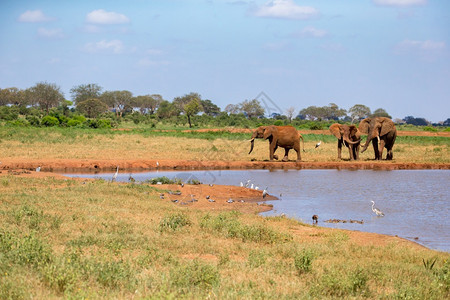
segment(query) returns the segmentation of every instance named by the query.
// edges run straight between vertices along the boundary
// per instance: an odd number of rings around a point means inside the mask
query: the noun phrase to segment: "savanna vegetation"
[[[316,227],[282,217],[264,217],[232,211],[225,212],[215,211],[207,212],[178,206],[159,198],[159,193],[167,191],[144,184],[116,184],[101,180],[87,181],[49,177],[31,178],[7,175],[0,178],[0,299],[47,299],[51,298],[92,299],[116,298],[183,299],[203,298],[230,299],[276,298],[280,299],[367,298],[420,299],[447,299],[450,295],[450,254],[433,251],[393,239],[383,242],[363,243],[350,232]]]
[[[268,160],[267,141],[257,140],[254,150],[249,156],[249,130],[258,126],[290,124],[304,131],[305,149],[301,159],[306,162],[337,162],[337,139],[325,131],[333,122],[354,123],[367,116],[384,116],[388,113],[381,108],[372,112],[363,105],[355,105],[348,112],[333,104],[323,107],[307,107],[296,114],[294,108],[289,108],[285,113],[262,117],[264,110],[256,99],[229,106],[223,112],[212,102],[193,92],[167,102],[159,95],[133,96],[129,91],[104,91],[96,84],[75,86],[71,91],[73,101],[66,101],[55,84],[40,83],[28,90],[0,89],[0,299],[65,298],[77,299],[136,298],[161,299],[226,298],[239,299],[270,298],[294,299],[353,298],[444,299],[450,297],[449,254],[430,250],[393,238],[383,242],[364,242],[352,232],[315,227],[284,217],[266,217],[235,211],[208,211],[179,206],[160,198],[160,193],[166,193],[165,187],[151,182],[140,184],[70,179],[48,176],[18,176],[14,171],[8,172],[4,166],[12,161],[24,162],[97,161],[109,161],[113,166],[131,160],[232,161]],[[442,134],[429,136],[399,135],[394,148],[394,161],[381,163],[450,163],[450,138]],[[410,123],[422,121],[412,117],[396,128],[408,131],[449,131],[445,122],[436,126]],[[361,157],[362,161],[373,161],[373,151],[370,147]],[[322,141],[320,148],[313,147],[318,141]],[[192,128],[217,130],[188,130]]]

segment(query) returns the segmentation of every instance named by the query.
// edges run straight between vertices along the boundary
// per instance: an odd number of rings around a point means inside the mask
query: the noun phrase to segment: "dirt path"
[[[348,161],[326,162],[285,162],[275,161],[271,162],[267,161],[203,161],[181,160],[158,160],[159,168],[156,160],[113,160],[91,159],[11,159],[7,158],[2,160],[0,166],[0,170],[5,170],[24,169],[33,170],[39,166],[41,167],[42,171],[57,171],[78,172],[88,171],[109,172],[116,169],[117,164],[122,170],[137,171],[149,171],[158,169],[163,170],[195,170],[214,169],[218,170],[235,169],[366,169],[389,170],[416,169],[450,169],[450,163],[435,164],[431,163],[399,163],[387,161],[362,161],[354,162]]]

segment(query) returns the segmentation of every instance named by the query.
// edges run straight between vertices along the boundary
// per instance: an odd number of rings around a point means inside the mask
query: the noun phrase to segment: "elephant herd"
[[[338,158],[341,159],[342,146],[345,145],[349,150],[350,160],[358,160],[361,144],[361,134],[367,134],[366,142],[362,146],[361,153],[365,152],[372,140],[372,143],[375,155],[375,160],[381,160],[384,148],[387,150],[386,160],[393,160],[393,154],[392,149],[397,135],[397,131],[394,123],[391,119],[384,117],[365,118],[360,122],[358,128],[354,125],[332,124],[329,129],[332,134],[338,139]],[[303,138],[293,126],[278,126],[272,125],[270,126],[259,126],[253,133],[251,139],[251,148],[249,154],[253,151],[255,138],[262,138],[269,141],[269,156],[270,160],[279,159],[275,152],[278,147],[285,148],[285,154],[282,161],[288,161],[288,153],[290,149],[294,149],[297,153],[297,161],[301,161],[300,146],[300,139],[303,144]]]

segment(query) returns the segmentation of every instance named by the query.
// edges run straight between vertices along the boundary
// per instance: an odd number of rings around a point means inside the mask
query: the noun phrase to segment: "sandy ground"
[[[278,199],[270,194],[263,199],[262,195],[262,191],[250,189],[244,187],[215,185],[185,185],[183,186],[173,185],[156,185],[159,189],[168,191],[160,194],[161,200],[170,202],[184,209],[194,209],[210,211],[219,211],[236,210],[245,213],[257,213],[271,210],[273,206],[263,203],[263,201],[274,200]],[[426,248],[421,245],[398,237],[357,231],[342,230],[348,234],[350,241],[358,245],[369,246],[386,246],[392,243],[418,248]],[[340,230],[328,228],[320,227],[320,223],[324,221],[319,217],[319,226],[293,226],[290,232],[303,239],[323,241],[323,237]],[[32,178],[39,178],[52,177],[62,179],[67,179],[64,175],[41,171],[42,172],[31,171],[27,169],[9,169],[0,170],[0,176],[18,176]],[[95,179],[73,178],[69,179],[80,181],[94,180]],[[133,184],[129,183],[118,182],[114,184]],[[62,162],[58,162],[58,166],[63,166]],[[234,201],[229,202],[230,198]]]

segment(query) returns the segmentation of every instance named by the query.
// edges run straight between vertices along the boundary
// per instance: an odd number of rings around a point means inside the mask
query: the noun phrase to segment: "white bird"
[[[156,165],[157,169],[159,166],[159,162],[157,160]]]
[[[247,188],[248,188],[251,180],[248,180],[245,186]]]
[[[235,201],[230,198],[231,199],[227,200],[227,203],[233,203]]]
[[[262,195],[264,199],[267,195],[269,193],[267,191],[268,187],[265,187],[267,188],[263,190],[263,194]]]
[[[374,207],[374,201],[370,201],[372,202],[372,211],[378,216],[382,216],[380,217],[384,216],[384,213],[378,209],[379,208]]]
[[[243,187],[244,186],[243,182],[240,182],[240,187]]]
[[[259,187],[257,186],[256,185],[255,190],[259,190]]]
[[[115,181],[118,175],[119,167],[118,165],[115,173],[112,177],[112,180],[110,181]]]
[[[208,199],[209,202],[215,202],[215,200],[213,199]]]
[[[321,141],[319,141],[315,146],[315,148],[317,148],[321,145]]]
[[[39,165],[36,169],[36,172],[40,172],[41,168]]]
[[[254,189],[254,184],[252,183],[250,188],[253,189]]]
[[[207,194],[206,199],[210,199],[210,196],[208,195]]]

